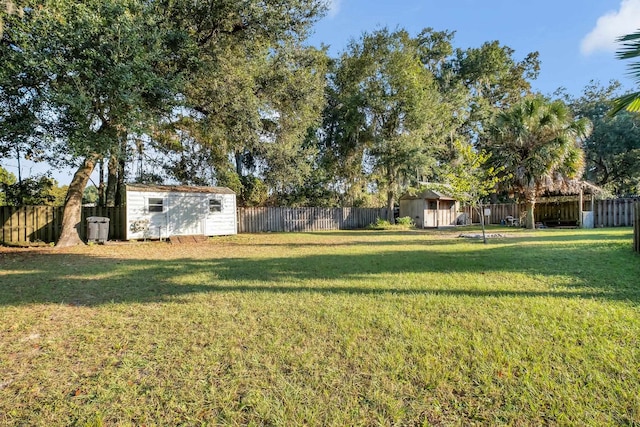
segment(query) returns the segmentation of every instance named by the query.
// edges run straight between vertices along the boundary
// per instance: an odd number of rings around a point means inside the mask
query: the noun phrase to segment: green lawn
[[[158,242],[83,247],[66,250],[0,249],[0,425],[280,425],[623,425],[640,425],[640,257],[631,251],[631,229],[518,231],[499,229],[513,236],[484,244],[456,237],[459,232],[364,231],[304,234],[243,235],[213,239],[204,244],[175,246]]]

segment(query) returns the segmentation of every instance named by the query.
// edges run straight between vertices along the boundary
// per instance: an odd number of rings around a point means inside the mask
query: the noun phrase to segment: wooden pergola
[[[580,180],[572,180],[560,191],[554,194],[549,195],[551,198],[556,197],[560,198],[573,197],[578,196],[578,216],[577,221],[581,228],[584,228],[584,198],[587,193],[590,197],[590,208],[587,212],[595,212],[595,201],[596,195],[606,194],[606,191],[599,187],[586,181]],[[542,201],[537,204],[542,205]]]

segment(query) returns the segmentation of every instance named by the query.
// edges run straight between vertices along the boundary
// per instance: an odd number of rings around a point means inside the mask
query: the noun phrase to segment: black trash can
[[[109,225],[110,219],[106,217],[87,217],[87,241],[92,242],[105,243],[108,239],[109,229]]]

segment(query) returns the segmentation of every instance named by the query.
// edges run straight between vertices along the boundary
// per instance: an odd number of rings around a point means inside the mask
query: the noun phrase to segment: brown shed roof
[[[196,193],[221,194],[235,194],[232,190],[226,187],[193,186],[181,185],[164,185],[142,184],[128,184],[126,187],[127,191],[154,192],[173,192]]]
[[[456,199],[441,192],[429,189],[425,189],[424,191],[418,193],[412,194],[408,193],[402,196],[400,200],[413,200],[417,199],[436,200],[454,200]]]

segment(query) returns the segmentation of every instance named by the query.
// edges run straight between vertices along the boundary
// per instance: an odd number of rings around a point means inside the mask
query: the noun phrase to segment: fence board
[[[300,232],[364,228],[379,218],[386,218],[386,208],[329,208],[239,207],[237,211],[238,233],[275,232]],[[40,206],[16,207],[1,206],[0,211],[0,241],[9,242],[22,242],[33,241],[54,242],[58,237],[61,230],[62,207]],[[597,200],[594,204],[594,225],[601,227],[624,226],[635,226],[636,241],[638,237],[638,216],[640,212],[637,199],[615,199],[613,200]],[[82,239],[86,236],[86,218],[90,216],[102,216],[110,218],[109,239],[124,239],[126,235],[126,211],[125,207],[109,208],[83,208],[80,232]],[[536,207],[536,222],[541,222],[547,218],[578,220],[578,201],[562,201],[549,203],[539,202]],[[498,204],[486,206],[491,209],[490,224],[499,224],[508,216],[522,218],[525,210],[524,204]],[[475,223],[480,223],[478,214],[474,209],[470,215]],[[591,209],[591,200],[584,201],[583,208],[586,212]]]
[[[12,243],[41,241],[47,243],[56,241],[60,235],[63,207],[39,206],[25,206],[21,207],[1,206],[0,211],[0,242]],[[80,229],[80,235],[83,240],[86,236],[86,218],[90,216],[101,216],[110,218],[110,226],[109,239],[124,239],[126,235],[126,207],[100,208],[84,207],[82,211]]]
[[[332,230],[364,228],[379,218],[385,217],[386,209],[370,208],[327,208],[311,207],[297,208],[275,207],[262,208],[248,207],[239,207],[237,211],[238,233],[279,232],[304,232]]]
[[[611,199],[594,201],[594,227],[628,227],[634,225],[634,211],[635,199]],[[567,201],[554,201],[550,202],[540,201],[535,205],[535,222],[541,222],[554,219],[580,221],[579,214],[579,200],[569,200]],[[489,219],[489,224],[499,224],[508,216],[524,219],[525,209],[525,204],[495,204],[485,206],[492,210]],[[480,222],[479,214],[474,209],[469,214],[474,224]],[[591,211],[591,200],[585,200],[583,204],[583,211]]]

